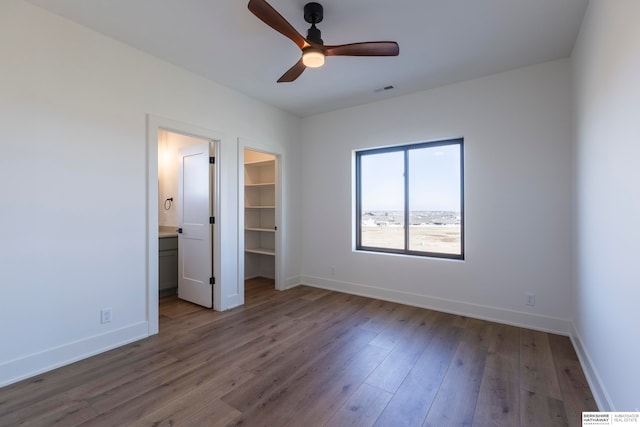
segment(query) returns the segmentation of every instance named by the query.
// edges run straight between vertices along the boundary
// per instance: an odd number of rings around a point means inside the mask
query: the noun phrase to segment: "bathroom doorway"
[[[161,296],[177,294],[179,298],[208,308],[213,307],[214,261],[214,227],[216,191],[215,165],[215,141],[160,129],[158,133],[158,191],[161,204],[158,209],[159,239],[159,291]]]
[[[215,280],[220,276],[220,241],[219,224],[215,220],[220,211],[220,181],[219,177],[222,134],[164,118],[148,115],[147,154],[148,181],[147,190],[147,318],[150,336],[159,332],[158,309],[160,292],[167,294],[177,291],[185,299],[198,303],[221,310],[221,284]],[[192,197],[196,193],[202,193],[202,186],[185,192],[185,182],[188,187],[190,181],[205,182],[207,200],[198,199],[193,203],[186,203],[183,196]],[[206,169],[200,168],[180,177],[182,166],[206,155]],[[174,280],[176,276],[191,281],[184,289],[190,289],[184,294]],[[194,207],[206,213],[206,220],[199,219],[194,221]],[[189,248],[198,255],[200,259],[189,256]],[[169,267],[160,265],[160,261],[169,261]],[[162,242],[173,237],[175,243]],[[162,258],[161,250],[166,250],[166,259]],[[167,272],[172,279],[165,281]],[[208,176],[203,176],[203,171],[208,172]],[[187,236],[187,229],[191,230]]]

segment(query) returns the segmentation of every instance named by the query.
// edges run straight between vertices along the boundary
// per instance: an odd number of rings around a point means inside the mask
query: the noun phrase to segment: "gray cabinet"
[[[171,295],[177,293],[178,281],[178,237],[164,237],[159,239],[159,288],[160,296]]]

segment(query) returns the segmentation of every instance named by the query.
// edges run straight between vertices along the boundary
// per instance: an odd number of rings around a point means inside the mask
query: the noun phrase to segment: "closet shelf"
[[[269,166],[275,164],[275,159],[270,159],[268,160],[264,160],[247,162],[243,165],[248,166],[253,166],[257,167],[262,166]]]
[[[269,183],[259,183],[249,184],[245,184],[245,188],[255,188],[270,187],[274,187],[276,183],[272,182],[267,182]]]
[[[247,231],[264,232],[268,232],[275,233],[276,230],[273,228],[269,228],[251,227],[246,227],[245,230]]]
[[[275,209],[275,206],[245,206],[245,209]]]
[[[245,248],[245,252],[248,253],[253,253],[257,254],[275,256],[275,251],[274,249],[266,248]]]

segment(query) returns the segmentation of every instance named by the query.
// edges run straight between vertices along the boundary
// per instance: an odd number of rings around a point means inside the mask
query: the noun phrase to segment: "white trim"
[[[606,412],[616,411],[613,403],[603,384],[602,380],[595,367],[595,365],[592,360],[583,344],[580,333],[578,331],[574,323],[572,322],[571,340],[578,357],[579,361],[595,400],[599,410]]]
[[[59,346],[0,364],[0,388],[8,385],[75,362],[147,337],[149,328],[147,322],[140,322],[125,327]]]
[[[440,298],[406,292],[390,290],[357,283],[343,282],[308,276],[302,276],[302,283],[314,287],[373,298],[459,315],[546,332],[568,336],[571,332],[571,320],[538,315],[529,313]]]
[[[250,277],[245,278],[245,257],[244,252],[245,216],[244,209],[245,205],[244,176],[244,152],[245,142],[243,138],[237,138],[237,165],[238,177],[237,181],[238,185],[237,191],[238,195],[238,219],[237,240],[238,244],[237,261],[238,259],[237,281],[238,297],[237,306],[244,304],[244,290],[245,292],[244,281]]]
[[[147,308],[146,313],[149,331],[149,335],[157,334],[159,330],[159,293],[158,284],[159,278],[158,273],[159,263],[155,254],[158,253],[158,239],[153,238],[154,234],[158,228],[158,211],[157,202],[159,197],[158,192],[158,131],[161,127],[162,119],[152,115],[147,115],[146,168],[147,170],[146,191],[147,201],[146,205],[147,223],[147,242],[146,265]]]
[[[226,309],[222,305],[223,288],[222,273],[222,244],[221,229],[220,225],[223,218],[221,207],[222,201],[221,173],[222,169],[221,164],[222,162],[221,157],[222,144],[223,136],[218,134],[218,138],[210,138],[213,143],[213,155],[215,159],[214,178],[214,186],[213,190],[214,196],[214,208],[212,214],[215,219],[213,227],[214,231],[214,238],[212,243],[213,249],[213,275],[216,279],[216,285],[214,285],[214,294],[213,309],[219,311]]]
[[[282,287],[282,290],[287,290],[295,287],[298,286],[303,283],[302,281],[302,277],[300,276],[293,276],[295,277],[290,277],[285,280]]]

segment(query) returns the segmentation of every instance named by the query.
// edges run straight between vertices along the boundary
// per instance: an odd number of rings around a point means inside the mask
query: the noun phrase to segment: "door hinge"
[[[212,285],[216,284],[215,283],[215,279],[214,277],[210,277],[210,279],[209,283]]]
[[[209,223],[211,224],[215,224],[215,217],[210,217],[209,219]]]
[[[215,164],[215,157],[209,157],[209,163],[211,164]]]

